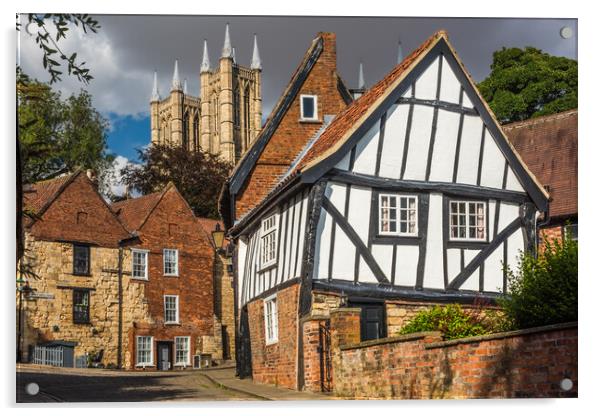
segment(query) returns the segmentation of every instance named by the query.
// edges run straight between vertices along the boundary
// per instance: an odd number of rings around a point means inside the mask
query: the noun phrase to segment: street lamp
[[[212,238],[214,246],[214,247],[217,251],[221,251],[224,239],[225,234],[223,230],[222,231],[219,223],[220,222],[217,222],[214,231],[212,231]]]

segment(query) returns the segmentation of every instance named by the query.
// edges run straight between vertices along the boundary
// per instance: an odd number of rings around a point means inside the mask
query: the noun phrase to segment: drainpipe
[[[122,369],[122,343],[123,321],[123,272],[122,268],[123,260],[123,248],[120,243],[118,255],[118,333],[117,364],[117,368]]]

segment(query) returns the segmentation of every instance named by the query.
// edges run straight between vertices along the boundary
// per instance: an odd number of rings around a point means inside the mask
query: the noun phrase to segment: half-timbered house
[[[237,357],[241,376],[250,374],[259,381],[302,389],[311,367],[303,363],[309,347],[303,344],[302,323],[307,316],[327,315],[330,308],[346,305],[361,307],[362,340],[394,335],[403,321],[399,319],[430,303],[459,302],[470,305],[477,299],[492,299],[508,289],[504,267],[516,268],[519,252],[534,248],[537,213],[547,211],[549,197],[516,153],[449,42],[445,31],[433,35],[382,79],[322,127],[290,161],[289,166],[266,197],[236,221],[229,232],[236,244],[235,266],[239,312]]]

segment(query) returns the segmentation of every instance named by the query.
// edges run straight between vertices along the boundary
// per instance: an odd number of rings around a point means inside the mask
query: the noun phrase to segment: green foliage
[[[578,320],[578,244],[570,238],[570,232],[562,239],[556,239],[552,241],[545,240],[543,249],[536,257],[529,253],[521,253],[518,273],[507,270],[509,282],[509,296],[502,298],[499,302],[503,308],[507,317],[515,328],[520,329],[566,322],[573,322]]]
[[[114,156],[107,152],[106,133],[109,124],[92,105],[91,95],[84,90],[63,100],[60,93],[55,91],[46,84],[30,80],[21,74],[21,81],[17,86],[17,94],[18,138],[20,146],[22,162],[22,183],[30,183],[55,177],[66,172],[71,172],[78,168],[85,169],[94,169],[101,181],[112,166]]]
[[[76,62],[77,54],[76,52],[69,54],[63,51],[59,45],[59,40],[67,38],[67,34],[70,24],[82,29],[85,34],[89,32],[96,33],[100,28],[98,21],[86,14],[26,14],[27,20],[25,31],[28,35],[33,36],[42,53],[42,65],[51,77],[50,84],[61,80],[62,71],[60,70],[65,63],[67,66],[67,74],[76,76],[79,81],[86,84],[94,78],[89,74],[89,69],[85,67],[85,62]],[[17,13],[17,30],[21,32],[22,24]],[[54,37],[51,32],[55,32]]]
[[[191,152],[181,147],[153,145],[143,150],[138,150],[141,165],[129,164],[121,170],[122,182],[130,188],[144,194],[160,191],[170,182],[174,184],[197,216],[213,218],[219,218],[218,201],[221,189],[227,178],[232,166],[218,156],[205,151]]]
[[[503,124],[560,112],[578,107],[577,93],[578,79],[578,72],[577,61],[562,57],[553,56],[531,46],[524,49],[516,48],[504,48],[494,52],[490,75],[478,85],[479,90],[492,109],[499,121]]]
[[[427,331],[442,331],[443,339],[448,340],[488,334],[493,332],[493,328],[489,321],[495,319],[492,314],[489,319],[480,315],[479,311],[470,312],[463,310],[461,306],[457,304],[452,304],[443,306],[437,305],[427,310],[420,312],[400,330],[400,334],[406,334]]]

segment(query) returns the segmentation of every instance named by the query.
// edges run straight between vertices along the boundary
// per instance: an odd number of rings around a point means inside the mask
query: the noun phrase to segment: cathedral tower
[[[160,98],[156,73],[150,102],[151,110],[151,140],[153,144],[165,144],[183,147],[192,151],[204,150],[220,155],[229,162],[236,163],[256,138],[261,128],[261,64],[256,35],[253,39],[253,49],[251,62],[249,67],[237,64],[230,38],[229,25],[226,26],[225,36],[220,58],[216,68],[211,67],[207,42],[204,40],[200,71],[200,97],[191,96],[181,84],[177,60],[175,64],[170,95],[164,99]]]

